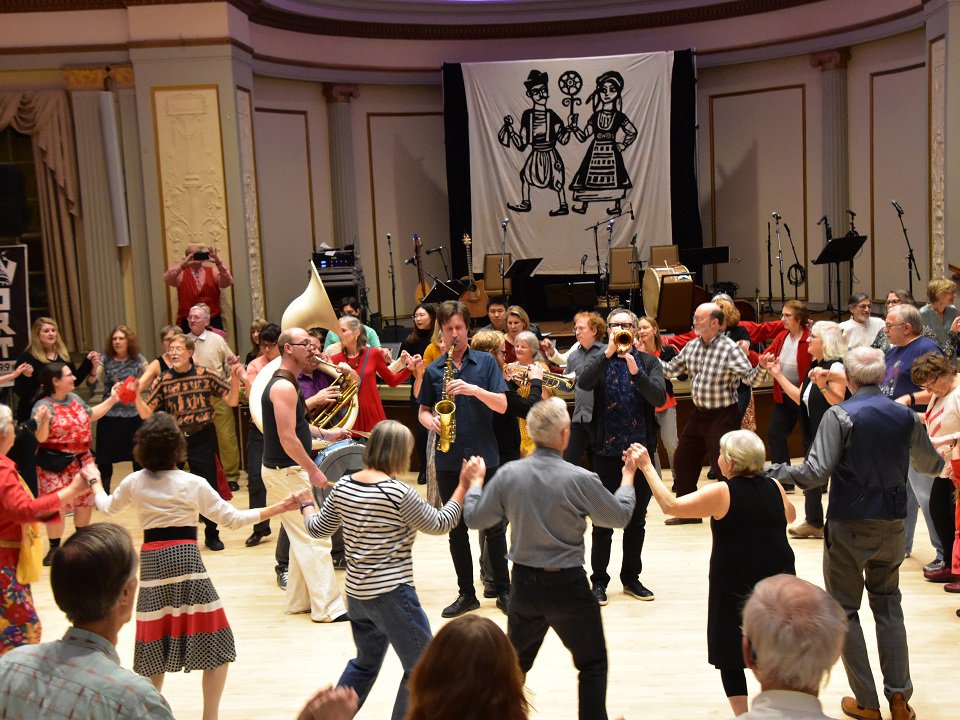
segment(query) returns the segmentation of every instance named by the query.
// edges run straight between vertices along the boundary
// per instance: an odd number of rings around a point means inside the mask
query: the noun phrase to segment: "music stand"
[[[704,286],[707,285],[703,269],[705,265],[724,264],[729,263],[729,246],[717,246],[713,247],[693,248],[680,248],[680,259],[683,265],[689,268],[698,268],[700,276]]]
[[[552,309],[562,309],[573,308],[578,310],[585,309],[593,310],[596,306],[597,298],[596,283],[592,281],[582,282],[558,283],[545,285],[545,291],[548,307]]]
[[[448,300],[458,300],[461,293],[449,285],[441,281],[436,281],[431,289],[424,298],[422,302],[436,304]]]
[[[811,262],[815,265],[828,264],[836,264],[836,278],[835,282],[837,295],[837,322],[841,321],[841,301],[840,262],[851,262],[850,271],[851,285],[852,289],[853,267],[853,259],[858,254],[868,238],[854,233],[849,233],[844,236],[833,238],[823,249],[818,257]],[[830,292],[828,287],[828,305],[830,301]]]
[[[526,258],[515,260],[506,271],[503,278],[511,280],[511,287],[517,287],[514,282],[520,283],[532,275],[544,258]]]

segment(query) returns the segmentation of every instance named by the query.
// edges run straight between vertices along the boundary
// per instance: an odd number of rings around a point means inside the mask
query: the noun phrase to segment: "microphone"
[[[425,254],[428,255],[441,252],[445,248],[442,246],[437,246],[437,247],[427,250]]]
[[[637,239],[638,235],[638,233],[634,233],[634,234],[630,242],[630,245],[634,247],[636,246]]]
[[[827,222],[827,215],[824,215],[819,221],[818,219],[817,225],[821,225]]]
[[[504,217],[501,223],[501,228],[502,230],[506,230],[508,225],[509,225],[509,218]]]
[[[632,203],[631,203],[629,211],[630,215],[632,221],[635,221],[635,217],[633,208],[632,207]]]
[[[903,209],[898,202],[894,199],[892,199],[891,202],[897,213],[902,216],[904,214],[904,210]]]
[[[412,257],[405,259],[403,262],[408,265],[414,264],[416,262],[416,258],[417,257],[413,256]]]
[[[608,221],[607,226],[608,230],[613,228],[615,224],[615,219],[612,218]]]
[[[585,264],[588,258],[588,254],[584,254],[581,258],[580,260],[581,270],[581,274],[585,274]]]
[[[390,235],[392,234],[388,233],[386,234],[386,238],[388,242],[390,241],[392,236]]]
[[[776,221],[780,220],[782,216],[776,211],[773,211],[771,215]]]
[[[846,212],[851,216],[849,217],[854,218],[856,217],[856,213],[853,211],[849,209],[846,210]]]

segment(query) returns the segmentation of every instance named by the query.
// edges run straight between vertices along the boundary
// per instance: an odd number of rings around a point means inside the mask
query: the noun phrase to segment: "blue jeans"
[[[398,690],[391,718],[395,720],[402,720],[406,714],[408,677],[432,637],[429,622],[421,606],[415,589],[408,585],[401,585],[391,591],[371,599],[348,598],[348,614],[357,651],[357,657],[349,661],[337,684],[353,688],[357,694],[361,708],[377,677],[388,647],[392,645],[400,660],[404,672]]]

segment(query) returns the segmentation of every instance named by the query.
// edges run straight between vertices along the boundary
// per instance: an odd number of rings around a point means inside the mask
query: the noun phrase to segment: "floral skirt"
[[[82,466],[96,465],[91,453],[87,452],[73,461],[64,471],[54,472],[42,469],[38,466],[36,470],[38,479],[39,495],[44,495],[55,492],[69,485],[75,474],[79,472]],[[94,493],[86,493],[62,508],[64,513],[73,510],[78,507],[94,507]]]
[[[34,606],[30,586],[19,583],[16,577],[14,567],[2,566],[0,570],[0,593],[2,600],[0,607],[0,655],[22,645],[39,643],[41,635],[41,624]]]

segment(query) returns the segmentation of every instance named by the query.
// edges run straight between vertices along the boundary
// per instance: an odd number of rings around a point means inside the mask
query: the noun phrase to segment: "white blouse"
[[[130,474],[108,496],[98,483],[95,501],[97,509],[108,514],[115,514],[133,504],[137,511],[141,526],[145,529],[165,527],[182,527],[197,526],[199,513],[229,528],[235,529],[261,520],[260,509],[238,510],[219,496],[204,478],[177,469],[155,473],[144,469]]]

